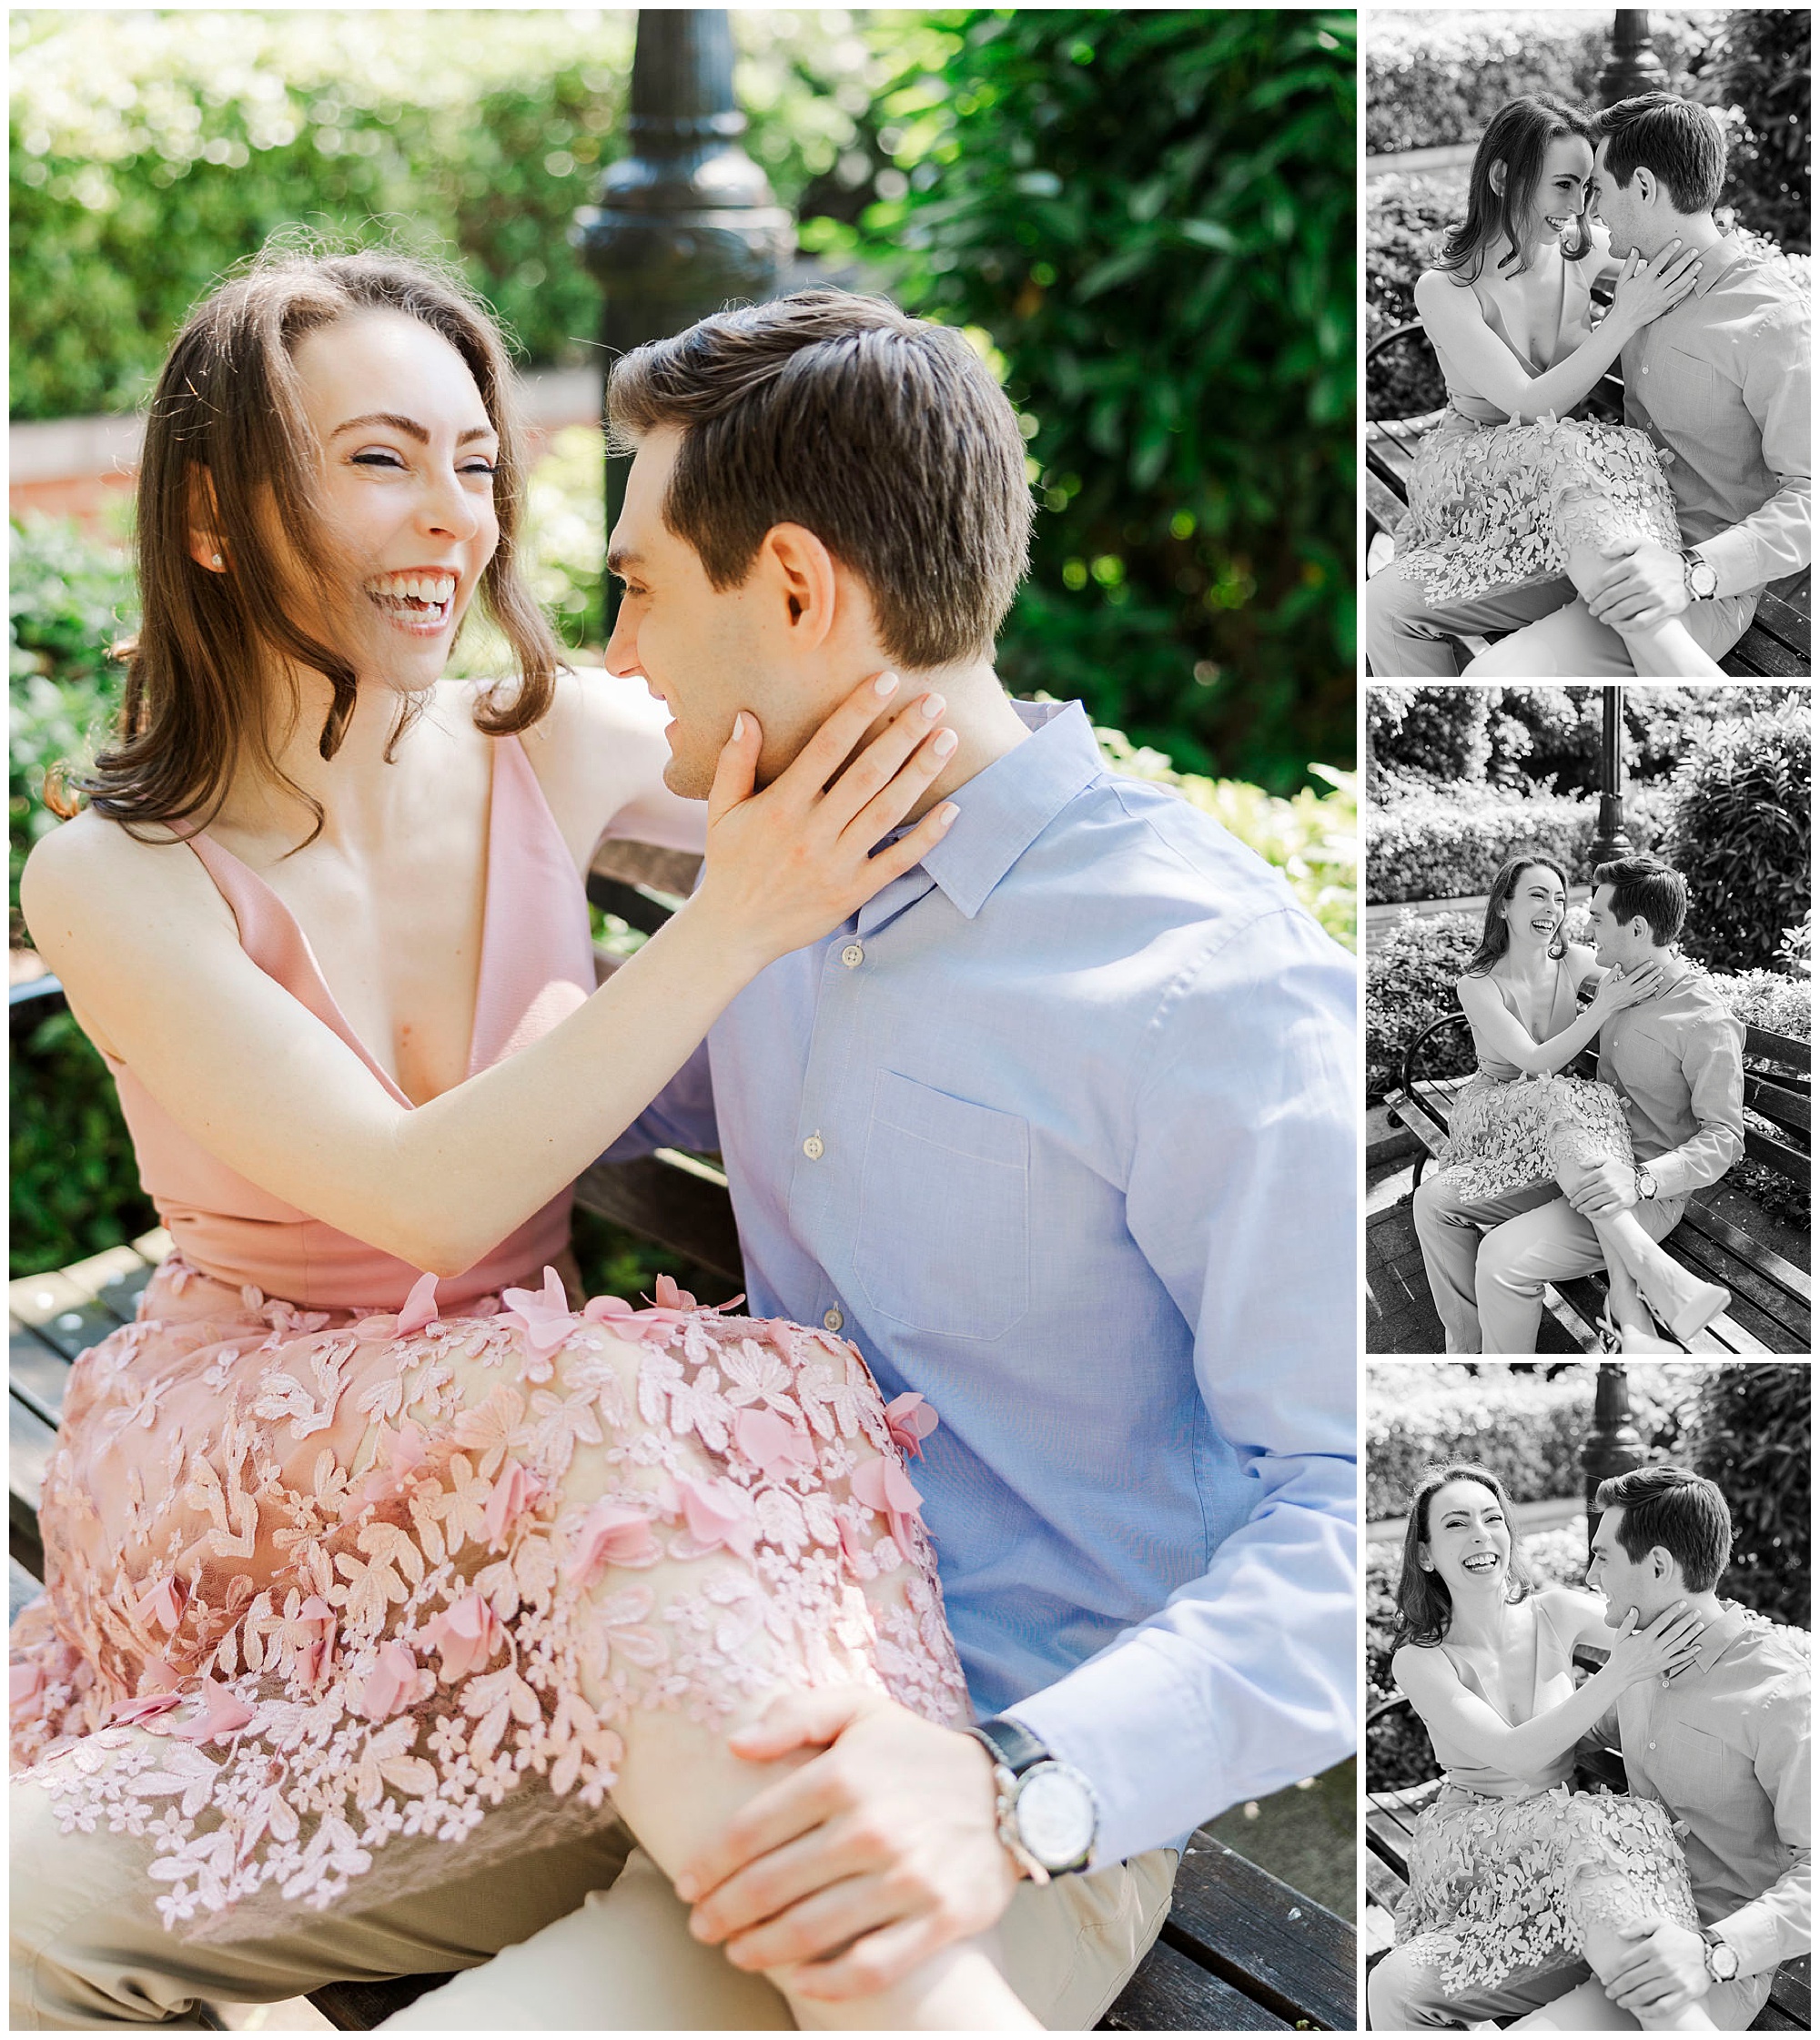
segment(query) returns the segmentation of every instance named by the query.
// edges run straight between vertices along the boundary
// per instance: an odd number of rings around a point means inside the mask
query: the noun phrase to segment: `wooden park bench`
[[[1351,1924],[1243,1858],[1202,1828],[1188,1843],[1161,1936],[1101,2024],[1105,2031],[1350,2030],[1356,2022],[1356,1934]],[[11,1348],[9,1527],[15,1600],[44,1574],[35,1513],[72,1362],[80,1352],[133,1317],[140,1296],[171,1242],[158,1230],[60,1271],[13,1280],[8,1297]],[[578,1204],[723,1278],[729,1296],[743,1287],[737,1237],[724,1175],[712,1159],[664,1151],[649,1159],[590,1168],[577,1183]],[[692,887],[698,860],[642,845],[608,843],[597,856],[588,886],[592,903],[646,933],[653,933]],[[310,1996],[337,2028],[366,2031],[448,1978],[439,1974],[329,1984]],[[54,979],[14,987],[14,1019],[31,1025],[62,1001]],[[603,975],[614,960],[600,957]]]
[[[1663,1244],[1671,1256],[1695,1274],[1730,1288],[1734,1304],[1692,1339],[1688,1351],[1716,1354],[1807,1353],[1811,1351],[1811,1276],[1777,1253],[1749,1221],[1741,1225],[1716,1209],[1717,1186],[1693,1191],[1682,1219]],[[1805,1188],[1810,1184],[1810,1043],[1747,1025],[1744,1051],[1745,1151],[1750,1157]],[[1392,1117],[1420,1142],[1411,1188],[1447,1136],[1452,1102],[1468,1077],[1434,1073],[1472,1066],[1471,1031],[1462,1012],[1432,1022],[1404,1050],[1400,1086],[1383,1100]],[[1559,1285],[1544,1285],[1543,1302],[1583,1352],[1597,1352],[1606,1288],[1603,1272]],[[1569,1066],[1571,1073],[1592,1079],[1597,1074],[1597,1052],[1589,1045]]]
[[[1393,1914],[1407,1887],[1410,1838],[1420,1814],[1439,1794],[1443,1782],[1438,1777],[1417,1786],[1394,1790],[1370,1790],[1366,1793],[1366,1965],[1368,1972],[1394,1946]],[[1805,1954],[1782,1965],[1764,2008],[1753,2024],[1752,2030],[1810,2030],[1811,1956]],[[1627,1781],[1621,1753],[1613,1747],[1584,1745],[1580,1752],[1576,1785],[1626,1792]],[[1373,1727],[1390,1714],[1410,1708],[1407,1697],[1398,1694],[1371,1707],[1367,1719],[1368,1751]],[[1589,1672],[1597,1669],[1607,1653],[1582,1645],[1574,1654],[1575,1666]]]
[[[1733,676],[1805,677],[1811,675],[1811,569],[1774,582],[1759,598],[1750,630],[1719,662],[1725,672]],[[1368,540],[1394,529],[1408,505],[1408,476],[1423,440],[1446,414],[1444,408],[1404,419],[1367,419],[1365,491]],[[1367,375],[1373,360],[1395,346],[1424,349],[1433,359],[1420,321],[1396,326],[1370,345],[1366,355]],[[1592,410],[1611,422],[1623,422],[1623,383],[1614,371],[1604,376],[1591,399]],[[1471,649],[1455,641],[1456,653],[1463,667]]]

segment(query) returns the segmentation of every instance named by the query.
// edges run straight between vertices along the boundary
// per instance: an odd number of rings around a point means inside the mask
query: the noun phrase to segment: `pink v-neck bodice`
[[[212,1277],[313,1308],[399,1308],[420,1272],[288,1204],[225,1166],[177,1124],[124,1064],[109,1057],[146,1191],[187,1262]],[[594,987],[593,960],[583,885],[519,741],[494,739],[483,936],[468,1076],[476,1075],[541,1036],[582,1004]],[[254,962],[351,1047],[399,1106],[410,1102],[355,1035],[331,995],[300,925],[264,879],[204,833],[188,843],[235,914],[242,946]],[[566,1189],[460,1276],[442,1280],[438,1300],[456,1307],[531,1276],[567,1247],[571,1195]]]
[[[1445,1768],[1449,1782],[1481,1794],[1503,1798],[1524,1798],[1551,1788],[1572,1775],[1574,1751],[1570,1747],[1529,1776],[1517,1776],[1502,1767],[1481,1762],[1431,1724],[1427,1724],[1436,1757]],[[1570,1699],[1574,1690],[1572,1661],[1574,1637],[1572,1615],[1564,1611],[1559,1615],[1538,1595],[1529,1599],[1535,1631],[1535,1661],[1529,1707],[1522,1721],[1529,1721]],[[1462,1682],[1503,1718],[1497,1701],[1483,1690],[1471,1665],[1448,1653]]]

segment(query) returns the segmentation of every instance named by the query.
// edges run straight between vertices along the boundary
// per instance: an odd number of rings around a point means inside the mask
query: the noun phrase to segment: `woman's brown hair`
[[[519,555],[526,475],[506,345],[490,312],[452,271],[389,251],[329,253],[271,246],[193,310],[173,346],[150,402],[136,495],[136,555],[142,620],[136,637],[118,650],[127,672],[116,741],[68,787],[131,833],[161,825],[193,833],[218,813],[236,769],[251,764],[311,802],[278,767],[268,718],[267,672],[281,660],[323,673],[334,696],[318,741],[325,760],[337,752],[357,699],[359,677],[347,658],[302,630],[288,611],[286,590],[295,572],[273,550],[272,533],[283,530],[303,575],[325,596],[336,589],[317,500],[316,448],[293,356],[303,337],[356,311],[389,310],[420,320],[462,356],[499,438],[494,490],[500,543],[480,581],[478,597],[511,647],[518,679],[490,688],[475,705],[475,724],[490,736],[516,732],[534,724],[550,707],[560,653],[552,632],[521,576]],[[192,529],[206,529],[229,571],[208,571],[191,556]],[[68,792],[50,789],[56,812],[75,812]],[[412,713],[405,702],[394,742]]]
[[[1496,1474],[1472,1462],[1456,1462],[1425,1469],[1412,1499],[1407,1520],[1400,1573],[1396,1596],[1397,1619],[1391,1644],[1392,1652],[1407,1644],[1433,1648],[1444,1638],[1453,1612],[1451,1593],[1439,1575],[1421,1567],[1421,1548],[1428,1541],[1430,1506],[1436,1492],[1454,1480],[1473,1481],[1490,1491],[1502,1510],[1512,1540],[1506,1587],[1506,1602],[1519,1603],[1536,1591],[1537,1581],[1521,1553],[1511,1501]]]

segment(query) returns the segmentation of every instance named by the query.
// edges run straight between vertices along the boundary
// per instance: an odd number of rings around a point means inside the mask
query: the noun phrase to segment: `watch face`
[[[1093,1838],[1097,1820],[1091,1794],[1084,1781],[1060,1763],[1046,1762],[1034,1767],[1021,1781],[1016,1805],[1016,1826],[1024,1844],[1044,1867],[1052,1871],[1067,1869],[1086,1857]]]

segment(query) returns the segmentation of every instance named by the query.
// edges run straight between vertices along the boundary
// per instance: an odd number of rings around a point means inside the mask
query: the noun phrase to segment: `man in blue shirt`
[[[627,588],[606,661],[666,701],[672,791],[705,797],[737,713],[757,716],[767,782],[864,673],[886,667],[930,692],[959,746],[919,812],[951,797],[958,813],[938,847],[831,937],[763,971],[612,1157],[672,1146],[723,1154],[741,1232],[751,1313],[827,1327],[857,1344],[887,1398],[920,1392],[941,1415],[914,1469],[970,1695],[992,1747],[871,1695],[791,1694],[733,1746],[753,1761],[818,1751],[767,1785],[676,1880],[696,1942],[721,1945],[726,1994],[683,2023],[778,2025],[782,2001],[754,1972],[784,1970],[841,2025],[841,2001],[895,1982],[936,1949],[998,1924],[1006,1974],[1046,2025],[1094,2025],[1161,1925],[1177,1853],[1195,1824],[1342,1759],[1355,1743],[1355,971],[1263,863],[1183,800],[1107,772],[1081,707],[1013,703],[993,672],[990,646],[1024,568],[1030,510],[1021,439],[1005,396],[961,336],[868,299],[819,292],[718,317],[627,358],[613,373],[611,420],[637,452],[609,561]],[[615,1941],[612,1905],[597,1904],[420,2003],[399,2025],[475,2025],[531,2003],[601,2006],[662,1925],[667,1886]]]

